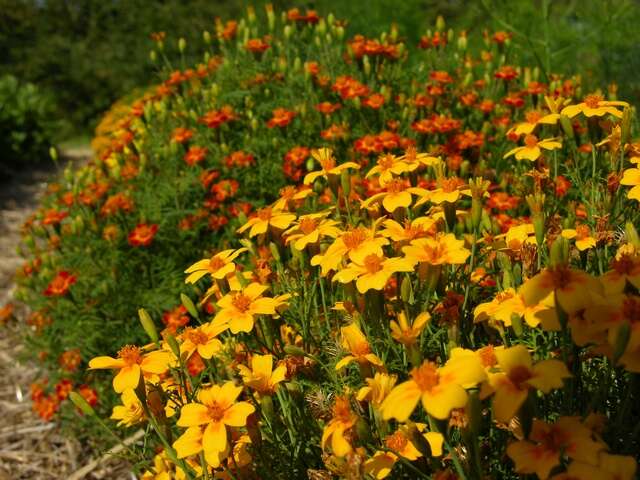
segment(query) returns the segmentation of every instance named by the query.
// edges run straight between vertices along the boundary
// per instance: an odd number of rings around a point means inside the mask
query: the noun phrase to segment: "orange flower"
[[[128,237],[128,241],[130,245],[135,247],[144,246],[149,246],[152,242],[158,230],[158,224],[138,224],[134,230],[129,233]]]
[[[378,356],[371,352],[371,349],[366,337],[362,332],[356,323],[352,323],[347,326],[341,327],[342,347],[350,353],[339,361],[336,365],[336,370],[340,370],[353,361],[355,361],[362,365],[366,365],[370,364],[376,367],[382,367],[383,363]]]
[[[260,54],[264,52],[271,46],[262,39],[258,38],[250,39],[245,43],[245,49],[251,52],[256,54]]]
[[[172,141],[179,143],[184,143],[193,137],[193,131],[183,127],[177,127],[172,133]]]
[[[623,113],[615,107],[627,107],[630,105],[626,102],[620,101],[605,101],[601,95],[595,94],[590,94],[585,97],[582,103],[565,107],[560,113],[571,118],[581,113],[588,118],[591,117],[601,117],[610,114],[621,119]]]
[[[45,296],[62,296],[66,294],[69,290],[70,286],[76,283],[77,277],[69,272],[67,271],[60,271],[49,284],[45,290],[44,293]]]
[[[108,356],[102,356],[94,358],[89,362],[89,369],[114,369],[119,370],[113,380],[113,387],[116,393],[121,393],[128,389],[135,389],[139,384],[141,377],[144,373],[161,375],[167,371],[171,362],[171,354],[164,350],[158,350],[145,354],[141,348],[134,346],[128,345],[120,349],[117,358],[113,358]]]
[[[268,128],[280,127],[282,128],[288,125],[293,119],[296,115],[296,112],[290,111],[283,108],[277,108],[272,112],[273,116],[267,123]]]
[[[558,149],[562,147],[562,143],[557,139],[553,138],[539,140],[535,135],[529,134],[525,136],[525,146],[517,147],[511,150],[502,157],[506,158],[512,155],[515,155],[516,160],[523,160],[536,161],[542,154],[542,149],[548,150],[550,151]]]

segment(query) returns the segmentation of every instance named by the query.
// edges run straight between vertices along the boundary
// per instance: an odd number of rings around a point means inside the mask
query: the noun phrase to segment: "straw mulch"
[[[18,362],[25,347],[20,341],[20,334],[27,311],[24,307],[16,306],[13,318],[0,327],[0,480],[103,479],[136,479],[128,472],[127,465],[109,455],[95,459],[77,441],[61,436],[56,423],[42,421],[32,410],[29,394],[29,386],[38,376],[38,369],[33,365],[26,365]],[[45,181],[57,173],[52,168],[43,168],[21,173],[5,184],[0,184],[0,308],[10,301],[14,287],[12,279],[15,272],[22,262],[16,250],[20,237],[20,226],[37,207],[37,200],[46,187]],[[86,161],[91,152],[77,151],[70,159],[75,162]]]

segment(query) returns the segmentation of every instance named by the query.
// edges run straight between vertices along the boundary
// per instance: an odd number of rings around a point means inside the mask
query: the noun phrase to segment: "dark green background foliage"
[[[22,79],[35,82],[53,93],[61,116],[67,121],[67,128],[60,131],[59,137],[90,132],[99,116],[111,103],[137,86],[149,85],[158,79],[148,54],[153,44],[148,35],[156,31],[167,31],[167,54],[177,53],[177,38],[182,37],[201,46],[202,31],[214,31],[213,19],[217,16],[226,19],[237,17],[249,3],[260,11],[265,1],[227,0],[0,0],[0,73],[11,73]],[[619,84],[619,96],[638,104],[640,100],[640,45],[636,28],[640,21],[640,3],[636,0],[511,1],[507,0],[371,0],[351,2],[332,0],[304,1],[277,0],[272,3],[279,9],[297,6],[315,8],[323,15],[333,11],[339,18],[349,18],[348,35],[357,32],[376,36],[391,22],[396,22],[401,33],[413,47],[433,23],[438,14],[443,15],[450,26],[469,30],[496,29],[514,32],[513,44],[531,64],[537,63],[546,70],[563,73],[585,71],[588,88],[603,87],[612,82]],[[186,52],[198,52],[200,48],[191,48]]]
[[[56,130],[57,123],[54,117],[54,107],[52,97],[44,93],[33,84],[19,82],[16,77],[10,75],[0,76],[0,180],[17,167],[44,159]]]

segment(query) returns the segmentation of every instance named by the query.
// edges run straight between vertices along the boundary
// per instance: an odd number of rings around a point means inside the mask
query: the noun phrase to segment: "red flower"
[[[270,45],[261,39],[257,38],[258,39],[249,39],[245,45],[245,49],[253,53],[261,54],[265,51],[270,48]]]
[[[158,225],[156,224],[146,225],[148,224],[138,224],[133,231],[131,231],[128,237],[128,241],[130,245],[135,247],[142,246],[148,246],[153,242],[154,237],[158,230]]]
[[[62,219],[68,216],[68,212],[64,211],[60,211],[53,209],[51,209],[46,212],[44,217],[42,221],[43,225],[55,225],[60,223]]]
[[[85,384],[78,386],[77,391],[87,402],[91,407],[95,406],[98,402],[98,395],[96,391],[92,388]]]
[[[59,382],[55,385],[56,394],[57,398],[62,401],[66,399],[73,388],[72,382],[68,379],[64,379]]]
[[[282,127],[280,128],[287,126],[293,119],[296,115],[296,113],[292,111],[289,111],[283,108],[278,108],[272,111],[273,116],[267,123],[267,128]]]
[[[205,147],[191,146],[184,156],[184,160],[189,166],[193,166],[203,161],[206,156],[207,150]]]
[[[377,93],[370,96],[363,101],[363,105],[373,109],[378,109],[382,107],[382,106],[385,102],[384,96],[381,94]]]
[[[65,295],[68,291],[71,285],[76,284],[76,276],[67,271],[60,271],[49,284],[44,292],[44,296],[61,296]]]
[[[343,106],[339,103],[332,104],[331,102],[326,101],[320,103],[315,106],[315,109],[321,113],[327,115],[331,115],[329,114],[333,113],[342,107]]]
[[[228,168],[238,167],[241,168],[249,167],[255,163],[254,156],[248,153],[241,151],[236,151],[231,154],[225,158],[225,163]]]
[[[179,143],[184,143],[190,139],[191,139],[193,135],[193,131],[183,127],[177,127],[172,133],[172,141]]]

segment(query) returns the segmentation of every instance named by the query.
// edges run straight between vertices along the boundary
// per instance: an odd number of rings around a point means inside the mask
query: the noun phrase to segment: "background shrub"
[[[31,83],[21,83],[16,77],[9,75],[0,76],[0,179],[10,174],[12,170],[37,163],[47,158],[49,149],[58,123],[54,116],[53,102],[50,96],[46,94]]]

